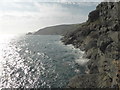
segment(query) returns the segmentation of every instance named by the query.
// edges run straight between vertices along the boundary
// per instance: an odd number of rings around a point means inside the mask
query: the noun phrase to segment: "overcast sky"
[[[43,0],[0,0],[0,34],[7,33],[7,34],[12,33],[14,34],[31,32],[39,30],[41,28],[53,25],[66,24],[80,23],[86,21],[89,12],[95,9],[95,8],[98,3],[92,2],[69,2],[71,1],[81,1],[79,0],[70,0],[67,2],[68,0],[44,0],[44,3]]]

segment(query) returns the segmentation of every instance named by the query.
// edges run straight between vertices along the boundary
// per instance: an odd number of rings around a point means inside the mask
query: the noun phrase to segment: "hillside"
[[[75,24],[71,24],[73,25],[60,25],[48,27],[41,29],[34,33],[32,34],[37,35],[64,35],[68,33],[69,32],[74,31],[77,27],[79,25]]]
[[[78,29],[64,36],[64,38],[62,38],[62,40],[66,45],[68,44],[72,44],[77,48],[81,49],[81,50],[85,51],[85,55],[84,56],[91,60],[87,63],[86,68],[87,66],[86,71],[87,73],[84,75],[77,75],[71,79],[68,85],[68,87],[73,88],[120,88],[120,2],[102,2],[95,8],[97,9],[89,13],[88,17],[89,17],[86,23],[80,25]]]

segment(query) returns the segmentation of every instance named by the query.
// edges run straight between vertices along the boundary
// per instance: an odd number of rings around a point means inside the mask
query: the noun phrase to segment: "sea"
[[[3,88],[62,88],[66,87],[72,77],[76,75],[83,74],[85,70],[85,63],[89,60],[87,60],[83,58],[84,52],[79,49],[74,48],[74,46],[70,45],[64,45],[61,41],[62,36],[58,35],[0,35],[0,89]]]

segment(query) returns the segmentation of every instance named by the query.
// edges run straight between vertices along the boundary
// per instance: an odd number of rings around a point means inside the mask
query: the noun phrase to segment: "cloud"
[[[88,19],[87,18],[88,12],[94,9],[96,5],[97,4],[89,3],[58,3],[54,2],[56,3],[40,2],[10,2],[4,3],[6,2],[0,2],[0,32],[9,33],[23,33],[31,31],[35,31],[41,28],[52,25],[65,24],[79,23],[83,22]]]
[[[96,3],[73,3],[75,4],[71,3],[66,3],[68,4],[64,3],[42,3],[38,2],[30,3],[32,2],[25,3],[27,2],[22,3],[18,2],[20,3],[16,2],[18,3],[14,2],[10,2],[8,3],[0,3],[1,8],[0,9],[0,13],[1,13],[0,15],[12,15],[16,16],[14,15],[19,16],[36,16],[34,15],[41,17],[48,17],[57,16],[55,17],[60,16],[58,17],[62,16],[60,17],[67,15],[71,13],[75,13],[77,14],[81,13],[86,14],[87,10],[88,10],[96,6]]]
[[[104,2],[109,1],[116,2],[117,1],[118,3],[118,0],[0,0],[0,2],[102,2],[106,1]]]

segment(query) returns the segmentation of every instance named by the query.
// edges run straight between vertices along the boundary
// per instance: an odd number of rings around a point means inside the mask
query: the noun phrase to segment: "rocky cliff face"
[[[120,42],[119,44],[120,38],[120,2],[102,2],[95,8],[97,9],[89,13],[89,18],[87,22],[80,25],[78,29],[66,35],[62,40],[65,44],[73,44],[76,48],[80,48],[81,50],[85,51],[85,57],[90,59],[86,66],[87,66],[87,70],[88,74],[76,76],[71,79],[68,85],[68,87],[77,88],[95,87],[104,88],[109,87],[109,88],[113,87],[120,88]]]

